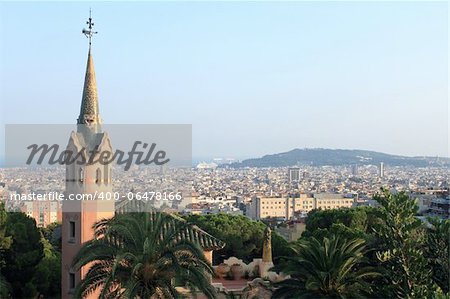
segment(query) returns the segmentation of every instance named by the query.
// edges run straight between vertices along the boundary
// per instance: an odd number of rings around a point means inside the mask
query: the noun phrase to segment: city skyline
[[[220,299],[232,297],[269,299],[353,297],[364,298],[442,298],[450,295],[450,219],[448,119],[448,3],[405,2],[97,2],[86,9],[85,3],[24,3],[0,2],[0,125],[4,146],[0,146],[0,298],[197,298]]]
[[[411,156],[448,156],[447,55],[447,3],[315,3],[298,2],[281,4],[261,3],[120,3],[91,5],[99,34],[94,43],[93,52],[96,62],[101,110],[105,123],[193,123],[193,157],[197,159],[219,157],[247,158],[288,151],[295,148],[357,148]],[[2,97],[2,123],[75,123],[75,113],[80,102],[87,42],[81,33],[80,21],[86,18],[88,6],[82,3],[50,3],[28,4],[2,3],[1,89]],[[134,113],[120,113],[125,106]]]

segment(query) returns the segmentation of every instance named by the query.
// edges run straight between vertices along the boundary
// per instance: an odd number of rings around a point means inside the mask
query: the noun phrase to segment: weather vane
[[[87,29],[83,28],[82,32],[89,40],[89,46],[91,46],[91,40],[94,34],[96,34],[99,32],[93,31],[94,22],[93,24],[91,14],[91,10],[90,8],[89,18],[87,22],[85,23],[87,24],[89,29]]]

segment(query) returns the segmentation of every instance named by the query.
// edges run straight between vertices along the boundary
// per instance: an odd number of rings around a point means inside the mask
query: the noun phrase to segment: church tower
[[[102,131],[95,73],[91,44],[92,35],[96,33],[92,30],[93,24],[91,16],[88,21],[89,29],[83,29],[83,33],[89,38],[89,49],[80,112],[77,122],[77,131],[71,133],[66,150],[73,152],[73,157],[77,156],[77,161],[66,165],[65,193],[66,199],[70,196],[76,200],[66,200],[62,203],[62,267],[61,276],[62,298],[71,298],[75,287],[88,271],[88,267],[84,267],[80,271],[76,271],[71,266],[73,259],[85,242],[93,239],[94,235],[93,225],[99,220],[114,217],[114,200],[108,200],[94,197],[95,194],[106,194],[112,191],[111,168],[111,163],[101,163],[100,153],[109,152],[112,156],[112,148],[108,134]]]

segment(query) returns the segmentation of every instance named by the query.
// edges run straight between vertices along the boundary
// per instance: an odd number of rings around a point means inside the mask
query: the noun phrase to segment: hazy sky
[[[214,2],[52,3],[7,3],[1,2],[0,69],[1,123],[75,123],[79,111],[87,54],[87,40],[81,33],[91,6],[97,34],[93,43],[93,51],[99,90],[101,115],[105,123],[188,123],[193,125],[193,157],[251,157],[305,147],[352,148],[375,150],[394,154],[448,156],[448,10],[446,2],[313,2]]]

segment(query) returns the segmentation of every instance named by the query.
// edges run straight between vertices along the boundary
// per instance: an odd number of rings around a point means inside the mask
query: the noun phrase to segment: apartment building
[[[320,209],[324,210],[328,209],[347,208],[353,206],[354,200],[351,196],[347,196],[342,194],[337,194],[319,193],[317,194],[302,194],[298,197],[255,197],[247,206],[246,215],[252,219],[279,218],[287,220],[293,218],[296,213],[306,213],[314,209]]]
[[[61,222],[62,218],[61,211],[59,206],[59,202],[51,201],[27,201],[29,202],[24,202],[20,210],[28,216],[35,219],[37,227],[45,227],[52,223],[57,222]]]

